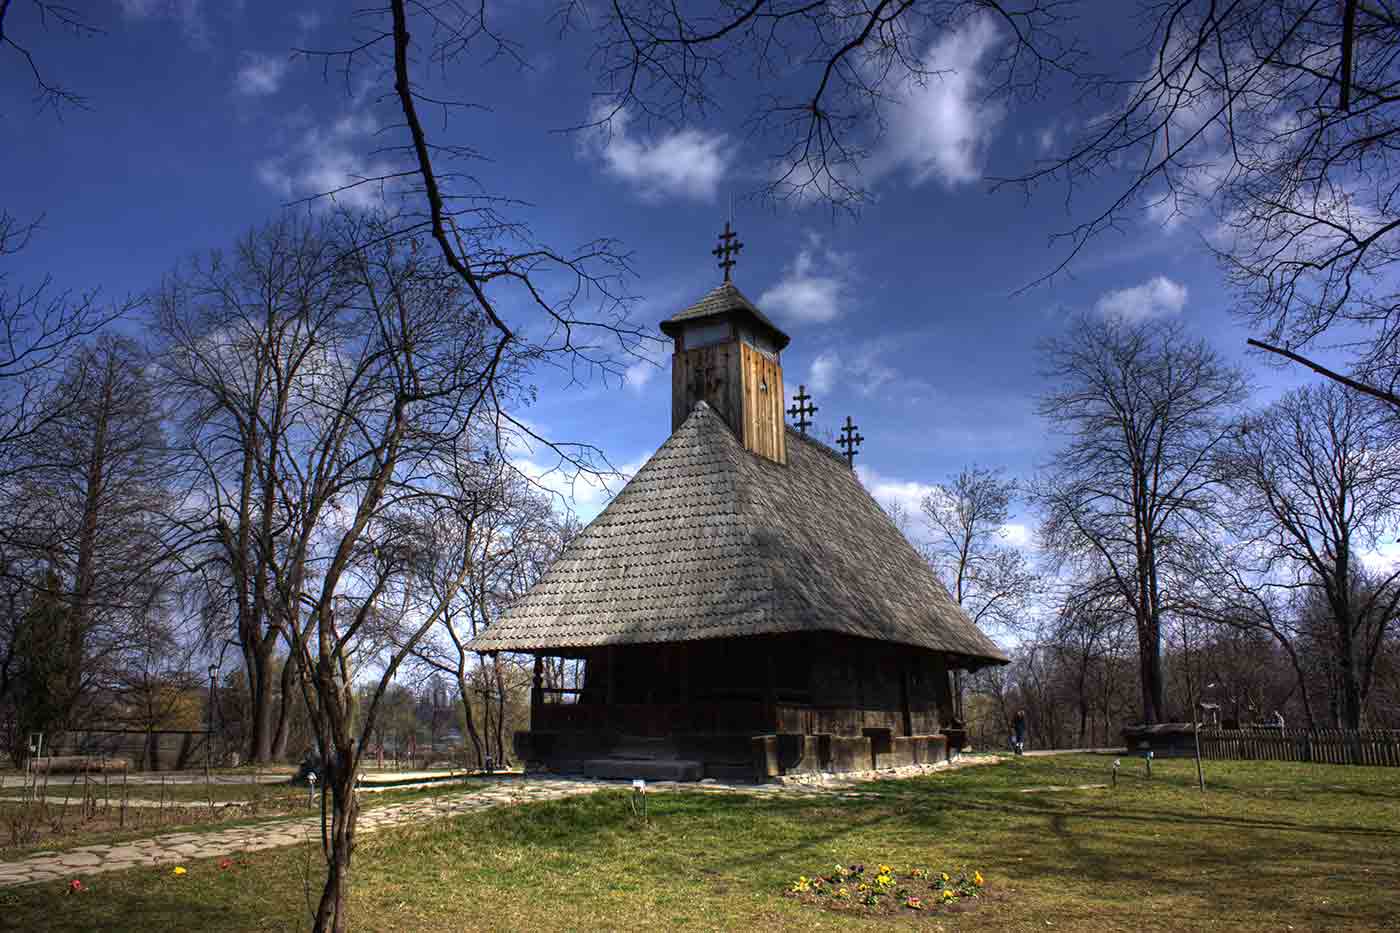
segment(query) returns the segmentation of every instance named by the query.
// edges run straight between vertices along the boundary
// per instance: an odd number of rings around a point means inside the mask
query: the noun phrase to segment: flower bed
[[[933,872],[918,867],[900,871],[886,864],[871,867],[861,864],[836,865],[831,873],[812,877],[801,876],[791,883],[786,893],[807,903],[832,909],[881,914],[937,912],[985,895],[985,880],[979,871],[957,873]]]

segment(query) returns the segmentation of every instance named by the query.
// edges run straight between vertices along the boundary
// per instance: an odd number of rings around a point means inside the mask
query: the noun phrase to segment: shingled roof
[[[670,642],[778,633],[826,631],[913,645],[963,656],[974,664],[1006,661],[1006,655],[971,622],[837,453],[788,427],[786,467],[746,451],[722,419],[702,401],[593,522],[572,543],[535,586],[469,647],[477,651],[544,651],[602,645]]]
[[[678,325],[703,318],[735,313],[750,315],[772,332],[777,339],[777,349],[782,350],[790,341],[790,337],[769,319],[730,282],[726,281],[708,293],[694,304],[662,322],[660,326],[662,331],[674,337],[679,329]]]

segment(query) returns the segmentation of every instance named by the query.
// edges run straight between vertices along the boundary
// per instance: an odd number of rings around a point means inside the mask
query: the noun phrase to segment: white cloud
[[[237,93],[246,96],[264,96],[274,94],[279,90],[287,71],[289,63],[286,58],[261,54],[254,52],[244,52],[243,61],[235,76],[234,86]]]
[[[832,387],[840,367],[839,359],[833,351],[825,351],[817,356],[810,365],[808,381],[813,391],[820,393],[828,392]]]
[[[819,393],[827,392],[840,385],[866,398],[881,394],[886,390],[897,386],[912,392],[918,389],[926,389],[927,385],[917,378],[906,377],[886,360],[900,348],[899,337],[883,337],[844,347],[840,350],[824,350],[814,359],[809,370],[810,388]]]
[[[922,65],[935,72],[896,91],[883,113],[888,125],[883,145],[869,166],[876,175],[900,168],[907,168],[916,186],[934,177],[949,187],[979,179],[986,149],[1005,112],[1005,107],[987,100],[983,61],[1004,38],[989,15],[974,16],[959,28],[942,36],[930,46]]]
[[[638,192],[644,199],[658,199],[671,196],[703,201],[711,201],[732,159],[732,153],[725,151],[729,138],[723,134],[708,135],[692,128],[681,129],[653,138],[639,138],[629,131],[630,116],[624,108],[612,115],[609,123],[599,128],[586,139],[586,149],[601,159],[607,172],[635,185]],[[607,113],[595,110],[593,119],[601,119]]]
[[[818,323],[832,320],[841,313],[846,283],[843,275],[847,265],[840,256],[829,250],[822,249],[820,237],[809,233],[806,243],[799,251],[794,261],[785,271],[783,278],[759,296],[759,304],[778,316],[798,321]],[[819,254],[824,268],[819,272],[814,269]]]
[[[645,463],[649,454],[616,466],[617,475],[600,478],[593,475],[559,467],[551,468],[530,459],[517,459],[514,465],[535,485],[554,496],[558,510],[573,514],[585,522],[591,521],[611,500]]]
[[[1094,307],[1102,315],[1129,321],[1136,321],[1179,313],[1184,306],[1189,293],[1185,286],[1159,275],[1140,285],[1128,288],[1110,291],[1101,296]]]
[[[648,360],[640,360],[626,368],[624,372],[624,384],[629,390],[638,393],[648,384],[658,371],[658,365]]]
[[[365,136],[371,135],[378,126],[368,114],[352,114],[336,120],[329,129],[314,126],[304,131],[283,155],[262,161],[256,166],[256,174],[260,181],[286,199],[309,197],[334,191],[338,193],[324,202],[367,208],[381,205],[384,201],[380,183],[364,181],[389,173],[390,168],[385,164],[368,160],[363,154]]]
[[[1004,542],[1019,549],[1029,549],[1034,547],[1034,535],[1031,529],[1024,523],[1012,522],[1001,526],[1001,536]]]
[[[208,31],[203,8],[203,0],[117,0],[126,18],[136,20],[166,18],[178,21],[187,39],[194,43],[202,43],[208,40]]]
[[[1400,541],[1393,540],[1380,542],[1376,547],[1361,550],[1359,556],[1364,566],[1373,573],[1389,574],[1395,571],[1400,564]]]
[[[662,369],[669,355],[670,342],[644,341],[635,347],[634,352],[637,358],[623,370],[623,386],[635,393],[640,393]]]
[[[859,479],[871,496],[881,503],[895,503],[914,514],[919,512],[923,499],[937,491],[933,485],[909,481],[903,481],[883,476],[865,466],[857,465],[856,472]]]

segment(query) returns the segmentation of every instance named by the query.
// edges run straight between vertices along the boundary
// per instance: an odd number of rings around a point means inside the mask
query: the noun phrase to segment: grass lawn
[[[1208,763],[1208,792],[1197,792],[1192,761],[1157,761],[1152,782],[1143,780],[1141,760],[1127,759],[1117,789],[1041,790],[1037,788],[1107,782],[1110,758],[1083,755],[1031,759],[864,787],[862,797],[757,797],[696,793],[652,794],[648,826],[633,817],[625,791],[491,811],[363,837],[353,866],[352,909],[356,929],[393,931],[610,929],[781,930],[881,929],[1150,931],[1155,930],[1400,930],[1400,770],[1277,763]],[[59,883],[0,891],[0,930],[295,930],[308,926],[307,885],[313,900],[319,888],[315,850],[302,847],[240,857],[232,868],[193,862],[181,878],[167,870],[141,869],[84,879],[88,893],[64,897]],[[782,895],[792,878],[828,870],[837,861],[982,871],[989,896],[962,912],[911,913],[893,923],[812,908]]]

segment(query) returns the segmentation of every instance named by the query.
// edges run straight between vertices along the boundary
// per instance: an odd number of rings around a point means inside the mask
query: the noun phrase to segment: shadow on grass
[[[413,928],[413,909],[431,929],[491,928],[492,907],[438,899],[443,891],[468,889],[487,904],[521,904],[519,929],[576,927],[581,916],[662,924],[675,910],[696,911],[707,928],[799,929],[805,914],[791,913],[780,892],[797,873],[820,871],[836,859],[889,858],[933,868],[979,867],[1014,901],[1017,916],[1056,918],[1057,928],[1160,930],[1192,928],[1206,922],[1261,931],[1300,921],[1299,929],[1379,929],[1388,915],[1383,891],[1400,888],[1400,814],[1380,805],[1374,823],[1360,824],[1374,776],[1351,779],[1322,775],[1296,788],[1293,772],[1235,769],[1229,779],[1247,784],[1260,775],[1303,795],[1318,791],[1317,820],[1281,807],[1279,797],[1219,789],[1198,797],[1184,774],[1165,769],[1161,779],[1108,791],[1022,794],[1037,785],[1070,783],[1103,770],[1096,762],[1038,760],[865,786],[874,794],[765,796],[672,791],[649,798],[649,824],[634,816],[627,790],[499,808],[366,836],[353,868],[354,901],[363,905],[366,929]],[[272,904],[234,884],[273,879],[288,887],[296,860],[314,849],[255,856],[256,874],[207,884],[204,890],[149,877],[93,879],[116,906],[54,898],[55,888],[25,894],[14,912],[0,904],[0,929],[290,929],[305,921],[285,889]],[[984,920],[971,913],[965,922],[980,930],[1014,917],[989,909]],[[1321,792],[1334,777],[1346,787],[1329,795]],[[854,916],[842,923],[865,928]]]

